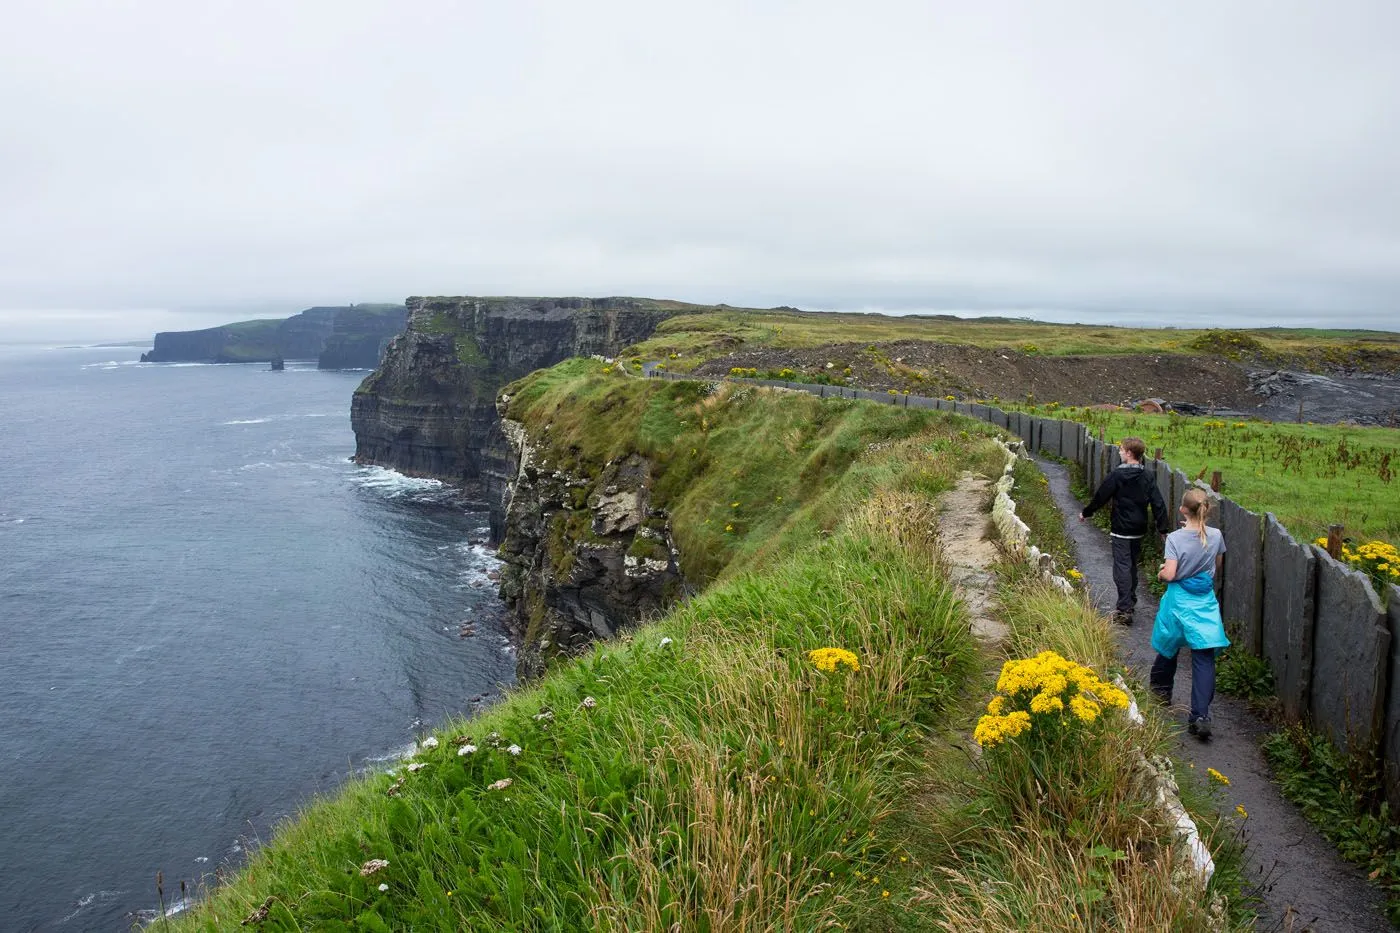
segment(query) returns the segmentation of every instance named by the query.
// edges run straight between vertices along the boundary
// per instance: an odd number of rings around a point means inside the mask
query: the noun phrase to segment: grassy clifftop
[[[411,764],[357,781],[285,826],[231,883],[170,925],[172,929],[232,930],[247,920],[265,930],[794,930],[1073,929],[1157,922],[1180,929],[1219,928],[1224,918],[1172,875],[1175,840],[1128,764],[1137,744],[1161,741],[1088,732],[1063,761],[1093,765],[1047,800],[1022,793],[1035,779],[1011,757],[990,772],[967,756],[967,736],[991,686],[934,539],[934,498],[966,470],[999,470],[1000,452],[981,427],[953,415],[914,412],[779,392],[633,381],[590,361],[572,361],[516,384],[510,406],[557,462],[599,463],[635,450],[662,463],[658,484],[699,577],[716,580],[703,594],[654,623],[565,664],[475,719],[449,723],[422,743]],[[1112,639],[1087,604],[1008,577],[1017,652],[1071,647],[1100,669],[1109,663]],[[808,652],[825,647],[850,652],[850,663],[820,668]]]
[[[1159,355],[1218,357],[1270,366],[1313,369],[1343,366],[1364,369],[1391,370],[1400,365],[1400,332],[1306,328],[1216,329],[1141,328],[1083,324],[1053,324],[1024,319],[990,318],[966,319],[943,315],[890,316],[877,314],[815,313],[778,309],[763,311],[725,309],[674,317],[660,326],[652,337],[628,351],[627,355],[660,360],[677,353],[670,366],[686,372],[708,361],[749,350],[800,351],[832,345],[888,345],[912,341],[1014,351],[1034,356]]]

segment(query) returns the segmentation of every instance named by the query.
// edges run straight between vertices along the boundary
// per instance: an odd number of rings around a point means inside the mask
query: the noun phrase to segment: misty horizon
[[[488,7],[428,0],[410,9],[373,2],[150,4],[130,9],[61,0],[15,9],[0,40],[0,91],[10,130],[0,145],[0,339],[127,339],[355,301],[401,301],[407,294],[671,297],[701,304],[1013,316],[1103,324],[1392,328],[1400,286],[1400,194],[1391,178],[1400,156],[1398,7],[1388,1],[1187,3],[1152,9],[1095,1],[1060,10],[1024,1],[981,5],[893,2],[857,12],[845,4],[713,4],[686,8],[610,0],[584,8],[551,2]]]

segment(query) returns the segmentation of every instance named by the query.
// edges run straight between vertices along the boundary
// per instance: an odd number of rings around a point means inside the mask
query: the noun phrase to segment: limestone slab
[[[1296,723],[1307,714],[1311,685],[1316,583],[1316,559],[1310,548],[1299,546],[1271,513],[1264,519],[1264,580],[1261,628],[1264,655],[1274,673],[1277,691],[1285,716]]]
[[[1366,574],[1350,569],[1315,545],[1308,545],[1315,557],[1317,569],[1313,661],[1310,708],[1314,723],[1340,748],[1347,751],[1368,752],[1376,746],[1382,725],[1391,635],[1386,624],[1385,611]]]
[[[1054,456],[1059,456],[1061,447],[1061,430],[1063,422],[1058,419],[1041,418],[1040,437],[1040,449],[1043,453]]]
[[[1390,687],[1386,706],[1381,753],[1383,759],[1386,791],[1392,810],[1400,806],[1400,587],[1393,584],[1387,587],[1387,627],[1391,635],[1389,666],[1389,679]]]
[[[1222,599],[1222,614],[1243,649],[1256,657],[1262,654],[1261,632],[1263,567],[1262,552],[1262,521],[1258,515],[1243,508],[1226,497],[1221,504],[1221,526],[1226,542]]]

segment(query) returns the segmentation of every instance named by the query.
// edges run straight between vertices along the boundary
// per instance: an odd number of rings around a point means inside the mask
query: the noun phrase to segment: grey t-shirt
[[[1178,560],[1175,580],[1180,581],[1204,572],[1214,572],[1214,561],[1216,556],[1226,551],[1223,535],[1219,529],[1208,526],[1205,530],[1207,537],[1206,545],[1202,546],[1197,532],[1183,528],[1177,530],[1168,535],[1165,546],[1165,558]]]

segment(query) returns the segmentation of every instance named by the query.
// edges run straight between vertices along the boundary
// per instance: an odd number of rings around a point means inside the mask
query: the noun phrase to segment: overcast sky
[[[14,335],[78,332],[96,311],[124,311],[123,326],[100,336],[142,336],[153,323],[284,315],[314,304],[400,299],[411,294],[623,294],[816,308],[1020,311],[1049,318],[1400,327],[1400,2],[908,2],[508,2],[264,0],[47,0],[8,5],[0,41],[0,328]]]

